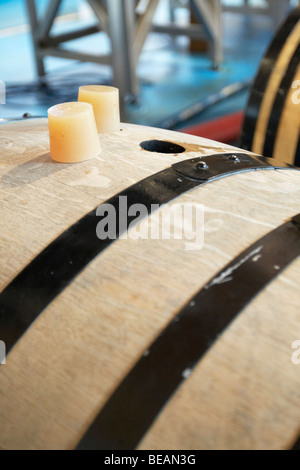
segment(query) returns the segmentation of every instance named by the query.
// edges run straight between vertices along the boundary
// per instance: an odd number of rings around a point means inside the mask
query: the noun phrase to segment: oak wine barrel
[[[300,6],[293,10],[277,32],[266,53],[262,60],[251,91],[245,115],[241,138],[240,147],[268,157],[284,159],[288,163],[292,163],[300,167]]]
[[[256,158],[248,152],[191,135],[127,124],[118,132],[101,135],[102,154],[98,157],[78,164],[60,164],[50,160],[47,119],[0,125],[0,259],[0,339],[7,347],[6,364],[0,365],[0,449],[290,449],[298,439],[300,428],[300,336],[299,317],[300,295],[300,172],[291,167],[273,169],[269,160]],[[149,220],[175,206],[199,208],[199,218],[194,210],[186,237],[142,237]],[[121,215],[121,195],[128,205],[143,204],[149,211],[136,226],[117,227],[115,239],[101,241],[97,236],[102,204],[109,202],[116,215]]]

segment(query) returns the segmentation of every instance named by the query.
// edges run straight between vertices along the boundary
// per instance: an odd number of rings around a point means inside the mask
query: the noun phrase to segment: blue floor
[[[190,54],[188,46],[179,41],[173,41],[166,35],[150,34],[139,62],[138,73],[140,81],[139,103],[126,106],[127,121],[148,125],[154,125],[166,118],[206,98],[231,83],[253,78],[261,58],[273,34],[271,22],[268,18],[256,15],[250,18],[237,14],[227,13],[223,15],[224,45],[224,60],[219,71],[212,71],[210,59],[204,54]],[[36,81],[35,67],[30,33],[20,26],[28,23],[25,6],[25,0],[1,0],[0,7],[0,79],[5,81],[8,88],[6,105],[0,106],[0,117],[16,117],[28,112],[34,115],[45,115],[49,107],[58,102],[76,100],[78,85],[86,83],[112,83],[111,68],[101,65],[80,63],[63,59],[46,58],[46,68],[49,73],[49,88],[21,86]],[[186,123],[188,125],[204,121],[236,111],[244,109],[249,91],[243,91],[231,98],[210,108]],[[109,50],[109,43],[103,32],[74,42],[69,46],[92,52]],[[64,0],[64,13],[71,13],[79,1]],[[70,22],[55,26],[57,30],[72,29],[76,23]],[[40,0],[39,4],[42,9],[48,0]],[[10,27],[18,27],[10,31]]]

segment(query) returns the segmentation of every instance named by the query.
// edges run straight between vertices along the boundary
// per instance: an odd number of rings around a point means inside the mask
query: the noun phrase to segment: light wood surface
[[[274,150],[274,154],[275,158],[283,158],[288,163],[294,164],[295,160],[295,156],[297,153],[297,147],[300,137],[300,111],[299,92],[296,94],[298,88],[299,91],[300,81],[300,63],[294,78],[294,82],[298,82],[297,89],[291,88],[289,91],[279,124],[275,145]],[[297,164],[299,167],[299,162]],[[300,40],[300,33],[299,38]]]
[[[144,240],[120,239],[91,263],[47,308],[16,345],[0,370],[0,449],[73,449],[112,392],[159,333],[194,294],[226,264],[260,237],[300,212],[300,173],[295,170],[249,172],[221,179],[185,194],[173,203],[200,203],[205,205],[205,244],[200,251],[187,251],[184,240]],[[300,367],[291,363],[291,343],[300,338],[299,317],[300,294],[299,290],[300,262],[299,258],[242,312],[238,318],[224,333],[172,398],[140,444],[140,448],[156,449],[247,448],[288,448],[300,431]],[[0,290],[4,288],[26,264],[71,224],[105,200],[139,180],[186,158],[230,150],[230,147],[188,135],[132,125],[122,125],[122,131],[101,136],[102,153],[99,157],[79,164],[60,164],[50,161],[47,120],[41,120],[0,126],[0,255],[2,262],[0,273]],[[188,149],[179,155],[152,153],[140,149],[139,142],[151,139],[161,139],[179,143]]]

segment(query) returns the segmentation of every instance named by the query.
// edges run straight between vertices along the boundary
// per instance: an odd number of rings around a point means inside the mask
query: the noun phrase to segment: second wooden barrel
[[[247,107],[241,138],[241,144],[243,148],[268,157],[279,158],[289,163],[293,163],[300,167],[300,7],[296,7],[277,32],[265,56],[262,61],[253,85]]]

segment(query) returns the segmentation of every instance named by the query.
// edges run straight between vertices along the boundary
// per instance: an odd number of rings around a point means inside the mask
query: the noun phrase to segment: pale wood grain
[[[297,90],[295,88],[291,88],[287,95],[285,105],[280,120],[274,148],[274,158],[284,159],[285,162],[294,164],[297,147],[300,136],[300,103],[294,100],[294,95]],[[298,81],[300,84],[300,65],[299,65],[293,81]]]

